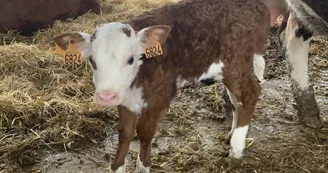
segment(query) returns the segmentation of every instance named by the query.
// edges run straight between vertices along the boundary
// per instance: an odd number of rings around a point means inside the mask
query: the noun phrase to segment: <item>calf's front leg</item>
[[[151,161],[151,143],[157,128],[158,121],[160,117],[160,113],[157,111],[150,111],[149,109],[145,109],[147,110],[144,110],[137,124],[137,132],[140,142],[140,151],[139,151],[137,163],[136,168],[136,172],[146,173],[150,173]]]
[[[121,106],[118,107],[119,117],[119,122],[118,126],[119,136],[119,142],[117,150],[114,161],[111,166],[111,172],[118,173],[123,173],[125,172],[126,164],[126,158],[129,148],[130,143],[132,140],[134,136],[136,120],[136,114],[133,113],[125,107]]]

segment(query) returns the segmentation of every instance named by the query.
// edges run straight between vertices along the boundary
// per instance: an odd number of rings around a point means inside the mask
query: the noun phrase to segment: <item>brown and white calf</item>
[[[71,40],[73,45],[82,51],[83,57],[88,57],[93,73],[93,80],[96,90],[94,95],[96,103],[106,106],[118,106],[119,118],[119,143],[116,155],[111,169],[116,172],[125,172],[125,162],[130,142],[134,138],[135,127],[141,144],[137,165],[137,170],[149,173],[151,164],[151,142],[154,136],[161,113],[168,107],[177,90],[187,83],[196,83],[210,79],[217,81],[222,80],[228,91],[234,107],[234,121],[232,127],[232,131],[230,156],[234,158],[241,158],[245,147],[245,140],[250,122],[260,91],[260,86],[253,72],[253,58],[255,63],[261,62],[269,26],[269,13],[264,4],[259,0],[193,0],[180,2],[149,11],[131,19],[127,23],[112,22],[98,26],[92,35],[84,33],[66,33],[54,37],[54,41],[59,45],[65,48]],[[163,51],[161,55],[150,58],[145,57],[144,49],[151,46],[155,45],[159,42]],[[137,122],[136,117],[141,114]]]
[[[317,105],[313,88],[309,83],[308,66],[308,58],[310,39],[312,37],[313,31],[317,31],[320,34],[328,35],[328,0],[261,0],[270,8],[270,19],[271,27],[275,22],[277,18],[281,13],[283,16],[283,20],[280,29],[280,33],[285,30],[284,34],[281,34],[281,40],[283,41],[286,52],[286,56],[291,68],[291,75],[293,95],[297,106],[298,113],[302,122],[309,127],[321,127],[322,125],[320,117],[320,113],[318,105]]]

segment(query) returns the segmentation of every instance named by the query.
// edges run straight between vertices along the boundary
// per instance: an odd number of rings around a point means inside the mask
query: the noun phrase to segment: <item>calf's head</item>
[[[156,25],[144,28],[139,31],[135,31],[130,25],[116,22],[99,25],[93,34],[81,33],[66,33],[55,36],[54,41],[58,46],[65,50],[68,46],[70,44],[81,51],[83,58],[87,59],[91,67],[93,74],[93,80],[96,90],[94,96],[96,103],[106,106],[116,106],[121,104],[126,99],[126,92],[130,89],[133,82],[142,63],[140,59],[144,53],[144,48],[154,45],[159,42],[162,46],[166,40],[171,29],[169,26],[163,25]]]

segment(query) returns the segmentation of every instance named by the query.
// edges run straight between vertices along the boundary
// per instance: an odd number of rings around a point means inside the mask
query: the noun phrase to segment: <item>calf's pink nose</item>
[[[96,92],[96,100],[100,101],[102,103],[107,104],[105,103],[110,104],[116,104],[118,100],[118,94],[115,92],[113,92],[109,90],[103,90],[105,91]]]

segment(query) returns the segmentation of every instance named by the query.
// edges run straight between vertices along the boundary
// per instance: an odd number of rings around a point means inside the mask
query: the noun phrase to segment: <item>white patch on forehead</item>
[[[140,86],[140,88],[136,88],[134,85],[133,88],[126,91],[125,98],[122,103],[122,105],[129,109],[131,111],[137,114],[141,114],[142,109],[145,107],[147,107],[147,103],[144,102],[143,97],[143,90]]]
[[[103,55],[96,58],[107,59],[120,59],[127,58],[123,55],[134,53],[133,50],[135,42],[134,43],[135,34],[131,34],[131,36],[127,38],[127,35],[122,32],[122,28],[130,28],[130,27],[131,26],[120,23],[115,22],[107,24],[106,24],[98,28],[97,29],[96,38],[93,42],[92,48],[94,53]],[[132,29],[132,27],[130,32],[134,32]]]
[[[213,78],[213,79],[218,81],[222,79],[222,76],[220,74],[222,73],[222,69],[224,66],[225,65],[221,62],[217,63],[215,63],[211,64],[207,71],[208,72],[203,73],[198,80],[198,82],[205,79]]]

